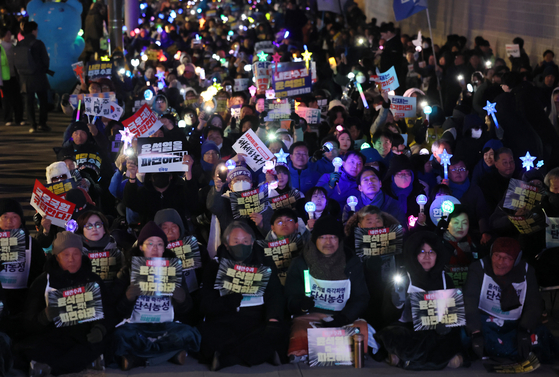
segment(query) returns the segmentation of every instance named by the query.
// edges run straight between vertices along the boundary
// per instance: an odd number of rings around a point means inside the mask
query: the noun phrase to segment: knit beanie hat
[[[76,131],[81,130],[87,133],[89,132],[89,129],[86,123],[82,121],[79,121],[72,123],[70,127],[70,135],[71,135]]]
[[[252,176],[249,170],[243,166],[239,166],[229,171],[227,175],[227,182],[231,182],[235,177],[243,175],[247,177],[251,180],[252,180]]]
[[[53,163],[46,168],[46,175],[47,183],[51,184],[52,182],[52,178],[55,177],[61,176],[65,174],[68,180],[71,176],[71,174],[64,161],[59,161]]]
[[[15,199],[11,199],[7,198],[9,199],[0,199],[0,216],[8,212],[13,212],[19,215],[20,219],[23,225],[24,220],[24,216],[22,207],[19,202],[18,203]]]
[[[161,227],[163,223],[167,222],[171,222],[179,226],[181,235],[185,234],[185,230],[183,222],[179,214],[176,210],[171,208],[166,208],[168,209],[159,210],[154,217],[154,221],[158,227]]]
[[[153,221],[149,221],[142,229],[138,237],[137,242],[138,240],[138,245],[143,245],[144,241],[151,237],[158,237],[162,239],[165,245],[167,245],[168,241],[166,236],[162,229]]]
[[[325,216],[321,216],[315,223],[312,233],[312,242],[316,244],[318,237],[325,235],[336,235],[341,241],[343,235],[342,228],[340,224],[335,217],[329,215]]]
[[[388,173],[387,171],[386,177],[393,176],[399,172],[403,170],[413,170],[413,167],[411,162],[409,158],[405,155],[394,155],[390,161],[389,166]]]
[[[201,151],[202,156],[207,152],[211,150],[213,150],[218,154],[220,153],[219,148],[213,141],[207,140],[202,144]]]
[[[491,248],[491,255],[496,252],[500,252],[505,253],[513,258],[515,261],[521,251],[521,247],[518,241],[513,238],[507,237],[500,237],[496,239]]]
[[[65,231],[58,233],[53,243],[52,252],[53,255],[57,255],[62,252],[66,249],[71,248],[77,248],[81,250],[83,249],[82,237],[69,231]]]

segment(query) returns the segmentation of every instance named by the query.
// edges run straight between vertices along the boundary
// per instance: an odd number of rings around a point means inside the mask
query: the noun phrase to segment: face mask
[[[472,129],[471,132],[472,138],[477,139],[479,139],[480,138],[482,134],[482,130],[480,129]]]
[[[366,80],[365,76],[361,74],[356,76],[356,81],[361,84],[363,84]]]
[[[240,244],[239,245],[231,246],[229,248],[229,252],[235,261],[239,261],[240,262],[246,260],[250,255],[252,251],[252,245],[248,245]]]
[[[169,185],[169,176],[166,174],[161,174],[163,175],[157,174],[152,177],[152,178],[154,186],[158,188],[164,188]]]
[[[232,186],[233,191],[235,192],[239,192],[249,190],[251,189],[252,185],[250,182],[244,181],[236,181]]]

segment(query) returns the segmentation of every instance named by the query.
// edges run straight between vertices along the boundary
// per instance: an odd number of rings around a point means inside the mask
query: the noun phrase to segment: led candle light
[[[310,201],[305,204],[305,210],[308,214],[309,215],[309,219],[314,219],[314,213],[316,210],[316,205],[311,201]]]
[[[347,202],[346,202],[349,207],[350,205],[351,211],[355,212],[355,207],[356,207],[358,203],[358,199],[354,196],[351,196],[347,198]]]
[[[332,164],[333,164],[335,168],[335,172],[338,173],[340,169],[340,168],[343,164],[343,162],[342,158],[338,157],[337,157],[333,159]]]

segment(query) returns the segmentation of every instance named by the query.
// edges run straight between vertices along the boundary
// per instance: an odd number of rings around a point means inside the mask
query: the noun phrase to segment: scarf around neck
[[[470,187],[470,182],[469,178],[465,178],[467,179],[461,184],[458,184],[451,181],[449,181],[449,186],[451,190],[453,196],[457,198],[457,199],[461,199],[462,197]]]
[[[345,280],[348,278],[345,273],[346,262],[343,241],[340,239],[338,250],[332,255],[328,257],[321,253],[317,248],[315,242],[309,242],[303,252],[303,256],[309,268],[309,272],[314,278],[324,280]]]

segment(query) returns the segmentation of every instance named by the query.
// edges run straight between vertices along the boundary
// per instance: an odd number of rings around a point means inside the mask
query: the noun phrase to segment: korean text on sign
[[[134,115],[127,119],[122,122],[125,127],[129,128],[130,132],[134,133],[138,137],[147,137],[151,135],[157,131],[162,125],[157,116],[148,106],[147,104],[144,104]]]
[[[54,225],[61,227],[65,227],[67,221],[70,220],[75,208],[75,204],[69,202],[57,196],[48,190],[36,179],[30,204],[44,217],[51,220]]]

